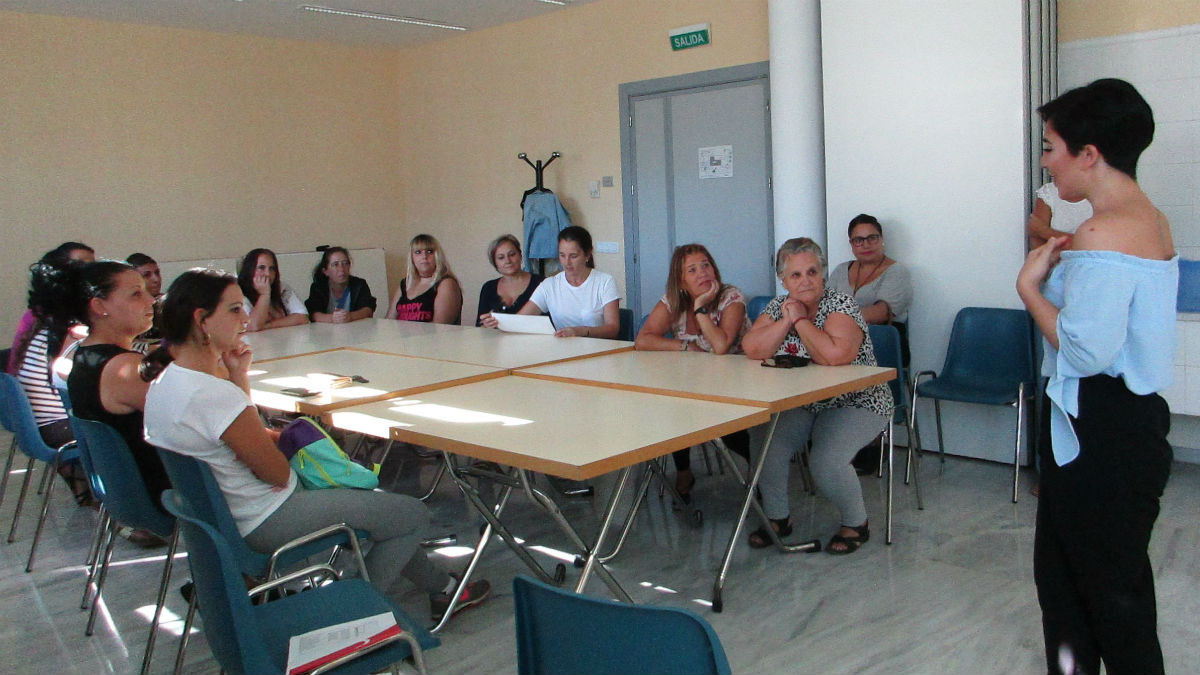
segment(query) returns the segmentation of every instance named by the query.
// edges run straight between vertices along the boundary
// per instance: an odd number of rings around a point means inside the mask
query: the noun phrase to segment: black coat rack
[[[538,159],[535,163],[530,161],[526,153],[523,152],[518,154],[518,158],[524,161],[533,168],[535,172],[536,182],[535,187],[525,193],[535,192],[548,191],[544,186],[543,176],[545,167],[549,166],[553,161],[562,155],[556,151],[552,153],[550,158],[544,162]]]

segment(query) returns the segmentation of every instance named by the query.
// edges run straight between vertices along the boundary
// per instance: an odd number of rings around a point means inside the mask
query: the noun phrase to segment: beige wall
[[[505,231],[521,236],[520,195],[534,184],[534,171],[516,156],[526,151],[532,159],[547,159],[553,150],[563,153],[545,172],[546,186],[557,192],[575,223],[589,228],[595,240],[621,242],[621,254],[597,254],[597,267],[615,276],[623,288],[624,264],[618,85],[623,83],[761,61],[768,59],[766,0],[602,0],[537,18],[474,33],[403,52],[399,105],[405,124],[402,171],[406,200],[406,224],[413,232],[428,231],[441,240],[466,291],[464,321],[472,320],[479,286],[495,273],[486,262],[486,244]],[[704,22],[712,23],[712,45],[671,53],[668,30]],[[588,197],[587,183],[611,175],[617,188],[602,188],[599,200]]]
[[[24,304],[27,266],[44,251],[69,238],[90,243],[101,255],[122,258],[136,249],[164,259],[237,256],[260,244],[291,252],[333,242],[353,247],[388,246],[398,239],[403,210],[398,174],[401,121],[395,103],[397,69],[395,52],[0,12],[0,183],[0,218],[5,236],[0,261],[0,335],[9,336]]]
[[[1200,3],[1195,0],[1058,0],[1060,42],[1068,42],[1076,40],[1175,27],[1200,23]]]

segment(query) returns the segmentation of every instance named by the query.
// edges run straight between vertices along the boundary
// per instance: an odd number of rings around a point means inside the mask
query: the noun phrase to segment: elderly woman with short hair
[[[841,395],[780,413],[760,478],[763,507],[777,535],[791,534],[787,487],[790,456],[794,450],[811,440],[810,467],[818,490],[835,504],[842,524],[825,549],[833,555],[856,552],[869,538],[869,525],[858,478],[850,463],[857,450],[883,430],[892,406],[891,390],[883,384]],[[741,342],[747,357],[761,359],[784,354],[805,357],[820,365],[877,365],[861,310],[853,298],[825,285],[825,257],[819,245],[807,238],[793,238],[781,245],[776,257],[776,271],[787,293],[770,301]],[[756,459],[763,448],[767,425],[751,429],[751,449]],[[771,545],[770,534],[761,528],[750,535],[749,544],[756,549]]]

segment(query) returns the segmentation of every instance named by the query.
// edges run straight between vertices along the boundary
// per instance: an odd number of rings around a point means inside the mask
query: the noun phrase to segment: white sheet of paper
[[[291,637],[289,641],[288,659],[286,672],[290,673],[294,670],[328,655],[354,647],[360,647],[378,640],[380,635],[397,626],[395,618],[390,612],[380,614],[326,627]]]
[[[549,317],[538,315],[518,315],[497,313],[491,315],[497,320],[499,329],[506,332],[553,335],[556,331]]]

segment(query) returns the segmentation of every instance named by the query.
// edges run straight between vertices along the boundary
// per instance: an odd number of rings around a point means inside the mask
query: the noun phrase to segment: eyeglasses
[[[854,246],[861,246],[870,243],[876,243],[882,238],[882,234],[871,234],[871,235],[860,237],[853,237],[848,240]]]

